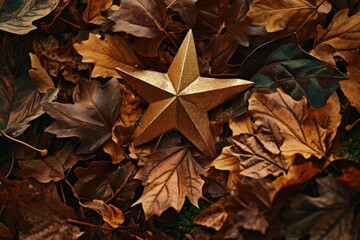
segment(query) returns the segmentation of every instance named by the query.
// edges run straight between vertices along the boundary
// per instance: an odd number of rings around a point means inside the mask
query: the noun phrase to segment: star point
[[[145,112],[141,120],[143,126],[135,128],[134,137],[134,143],[136,146],[147,142],[169,131],[176,129],[181,133],[190,141],[202,152],[206,155],[211,157],[215,157],[215,141],[210,128],[210,124],[207,113],[211,109],[250,87],[253,83],[249,81],[238,79],[222,79],[201,77],[199,71],[195,46],[191,29],[187,34],[174,59],[169,68],[167,73],[123,67],[117,69],[128,84],[141,96],[149,103],[149,107]]]

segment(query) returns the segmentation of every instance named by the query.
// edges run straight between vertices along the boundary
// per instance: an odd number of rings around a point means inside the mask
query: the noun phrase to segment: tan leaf
[[[280,149],[283,156],[291,156],[296,154],[300,154],[305,158],[309,158],[312,154],[318,158],[325,157],[327,151],[331,145],[332,140],[340,123],[341,118],[339,101],[337,95],[332,95],[324,107],[317,109],[308,107],[306,99],[304,97],[299,101],[295,101],[289,96],[285,94],[282,90],[278,89],[276,93],[264,94],[257,93],[253,94],[249,100],[249,112],[254,120],[255,132],[260,130],[264,123],[278,127],[272,127],[272,134],[278,134],[282,135],[284,139]],[[273,153],[279,152],[279,148],[274,144],[267,144],[266,148]]]
[[[80,203],[82,206],[93,210],[100,214],[105,222],[107,222],[110,226],[114,228],[118,228],[124,221],[124,217],[122,211],[118,208],[111,204],[106,204],[104,201],[95,199],[91,202],[84,203]]]
[[[336,66],[333,56],[340,56],[348,63],[347,68],[348,80],[339,82],[341,88],[345,95],[349,100],[352,106],[354,106],[360,113],[360,101],[359,97],[360,91],[360,81],[358,77],[360,73],[359,60],[360,62],[360,54],[359,50],[360,44],[360,12],[348,17],[349,9],[343,9],[336,14],[327,28],[325,30],[319,25],[316,30],[316,37],[314,47],[309,54],[311,54],[335,66]]]
[[[331,4],[326,0],[318,0],[314,1],[302,0],[280,0],[276,1],[268,0],[256,0],[250,5],[250,9],[247,15],[254,23],[265,27],[268,32],[284,31],[286,35],[297,31],[300,42],[304,42],[305,38],[313,36],[316,25],[324,23],[326,19],[325,16],[331,9]]]
[[[141,67],[142,65],[138,58],[137,58],[131,45],[129,41],[122,37],[115,35],[105,35],[104,40],[99,39],[99,37],[94,34],[89,33],[89,39],[73,45],[74,47],[79,54],[83,56],[82,62],[94,63],[95,66],[92,72],[91,77],[95,78],[96,77],[116,77],[121,78],[120,74],[114,68],[124,65],[129,65],[133,67]]]
[[[89,22],[101,12],[110,8],[113,2],[113,0],[95,0],[97,1],[92,0],[88,0],[87,3],[87,4],[82,14],[82,17],[84,21]]]
[[[48,88],[55,88],[54,84],[51,78],[44,67],[41,64],[38,58],[35,54],[29,53],[31,60],[31,65],[32,69],[29,70],[29,74],[32,81],[36,86],[40,93],[45,93]]]
[[[251,125],[251,120],[248,114],[244,114],[239,117],[235,119],[231,119],[229,122],[229,125],[232,131],[233,135],[238,135],[244,133],[245,133],[253,134],[253,129]]]
[[[228,215],[224,208],[219,204],[212,204],[211,206],[207,208],[203,211],[194,219],[194,223],[208,227],[212,228],[218,231],[220,230]]]
[[[143,185],[145,186],[142,196],[134,204],[134,205],[142,203],[146,218],[148,219],[155,214],[160,216],[162,212],[172,206],[179,213],[185,201],[185,197],[187,196],[191,203],[198,207],[198,200],[202,195],[202,187],[204,183],[200,176],[203,172],[203,170],[193,158],[189,150],[185,147],[172,147],[159,150],[148,156],[141,159],[143,167],[139,171],[135,177],[143,181]]]

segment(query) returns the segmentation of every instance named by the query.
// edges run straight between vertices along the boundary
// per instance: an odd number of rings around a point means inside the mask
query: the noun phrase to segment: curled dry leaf
[[[140,158],[142,167],[135,176],[135,178],[142,180],[144,187],[145,187],[142,195],[133,205],[142,204],[145,214],[147,220],[154,214],[160,216],[162,212],[172,206],[179,213],[185,201],[186,196],[192,204],[198,207],[198,200],[202,195],[202,187],[204,183],[200,175],[204,172],[199,164],[195,161],[190,152],[186,147],[172,147],[159,150],[146,157]]]
[[[29,74],[32,81],[39,91],[39,92],[44,93],[46,92],[48,88],[52,89],[56,87],[55,86],[51,78],[44,67],[41,64],[37,56],[31,53],[30,52],[31,65],[32,69],[29,70]]]
[[[110,226],[114,228],[118,228],[124,221],[124,216],[121,210],[115,206],[111,204],[106,204],[104,201],[95,199],[92,202],[80,203],[82,206],[93,210],[100,214],[105,222],[107,222]]]
[[[85,22],[89,22],[95,18],[101,12],[106,10],[110,8],[113,3],[113,0],[92,0],[88,0],[85,8],[82,14],[82,17]]]
[[[250,5],[250,9],[247,15],[254,23],[265,27],[268,32],[283,31],[285,36],[296,31],[300,38],[300,42],[303,43],[314,35],[314,31],[317,25],[325,23],[326,15],[332,8],[331,4],[326,0],[306,1],[308,0],[281,0],[274,2],[270,0],[256,0]]]
[[[360,73],[360,68],[358,63],[360,60],[360,54],[359,50],[360,44],[360,12],[359,12],[349,17],[349,9],[343,9],[336,14],[327,28],[325,30],[320,26],[317,27],[315,43],[313,48],[310,53],[315,56],[335,66],[336,66],[333,56],[340,56],[348,63],[347,72],[349,80],[340,82],[340,87],[353,106],[360,112],[360,101],[358,97],[360,93],[360,82],[358,77]]]
[[[20,0],[16,1],[1,1],[3,2],[0,6],[0,29],[9,32],[16,34],[23,35],[28,33],[36,28],[32,23],[36,20],[42,18],[47,15],[56,8],[60,0]]]
[[[78,43],[74,44],[74,47],[79,54],[83,56],[82,62],[94,63],[94,68],[92,71],[91,77],[104,77],[102,78],[111,77],[116,77],[121,78],[118,72],[114,68],[124,65],[129,65],[133,67],[142,67],[142,64],[135,54],[132,46],[129,41],[125,38],[117,35],[105,35],[104,41],[94,34],[90,33],[89,35],[89,39]]]
[[[212,228],[218,231],[220,230],[228,215],[224,208],[218,203],[217,204],[213,204],[200,213],[194,220],[194,223],[204,226]]]
[[[299,238],[306,234],[310,234],[312,239],[341,239],[348,240],[353,239],[350,234],[352,223],[353,214],[352,209],[351,199],[340,183],[336,181],[334,177],[331,175],[317,180],[319,196],[315,197],[303,195],[298,196],[293,199],[290,208],[286,210],[283,215],[285,222],[285,234],[286,238]]]
[[[119,88],[119,83],[117,79],[113,78],[102,87],[98,81],[80,81],[81,91],[81,97],[79,101],[74,104],[49,103],[43,104],[44,110],[55,120],[45,131],[55,134],[59,137],[76,137],[80,138],[80,145],[77,153],[81,154],[92,153],[104,143],[111,135],[112,128],[114,125],[119,114],[119,110],[121,103],[121,98]],[[76,111],[76,115],[72,114]]]
[[[339,99],[336,94],[332,95],[325,106],[319,109],[308,107],[305,97],[299,101],[295,101],[279,89],[276,93],[268,94],[254,93],[249,100],[249,114],[253,121],[254,134],[243,133],[229,139],[231,146],[223,148],[222,154],[212,162],[212,166],[221,170],[229,170],[232,174],[240,170],[240,175],[258,179],[264,178],[270,175],[278,176],[281,173],[286,173],[292,164],[296,154],[301,154],[304,158],[308,158],[313,155],[320,159],[327,156],[327,152],[331,146],[341,120]]]

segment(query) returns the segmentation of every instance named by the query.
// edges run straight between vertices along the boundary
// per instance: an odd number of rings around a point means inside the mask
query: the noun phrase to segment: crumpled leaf
[[[197,207],[198,207],[198,200],[202,195],[202,187],[204,183],[200,176],[203,172],[203,170],[199,164],[194,160],[189,150],[185,147],[170,147],[155,152],[146,157],[140,158],[142,167],[135,177],[143,181],[144,190],[142,196],[133,204],[136,205],[141,203],[145,213],[146,219],[148,219],[155,214],[160,216],[162,212],[172,206],[179,213],[185,201],[185,197],[187,196],[191,203]]]
[[[11,43],[11,40],[6,34],[0,43],[0,103],[0,137],[4,133],[16,137],[23,133],[29,126],[29,122],[35,119],[44,113],[44,112],[40,103],[44,103],[49,102],[55,99],[57,94],[58,90],[48,90],[45,95],[40,94],[35,87],[30,79],[26,67],[18,68],[18,65],[23,66],[28,58],[28,56],[23,56],[18,53]]]
[[[331,175],[317,180],[319,196],[314,197],[303,195],[298,196],[292,200],[290,208],[285,211],[283,215],[285,220],[285,234],[286,238],[299,238],[306,234],[310,234],[312,239],[316,240],[325,239],[341,239],[348,240],[352,239],[350,232],[352,224],[351,223],[353,217],[351,199],[340,183],[336,181],[334,177]]]
[[[318,158],[326,156],[327,150],[331,147],[331,143],[335,135],[341,120],[339,99],[335,93],[331,96],[325,106],[319,109],[307,106],[307,102],[304,97],[299,101],[295,101],[289,96],[285,94],[282,90],[278,89],[277,92],[269,94],[254,93],[249,100],[249,111],[256,127],[259,131],[265,123],[272,127],[267,129],[271,131],[273,136],[283,136],[283,141],[280,148],[274,144],[267,144],[267,148],[272,152],[276,153],[280,150],[283,156],[291,156],[295,154],[300,154],[305,158],[309,158],[312,154]]]
[[[331,94],[335,92],[338,87],[339,80],[346,79],[346,75],[342,73],[328,64],[313,57],[302,50],[298,45],[291,43],[282,45],[271,53],[268,57],[264,65],[250,80],[255,83],[254,87],[257,91],[264,92],[269,91],[269,88],[276,88],[280,87],[288,94],[292,96],[296,100],[300,100],[304,95],[312,106],[319,107],[323,106]]]
[[[0,29],[9,32],[21,35],[23,35],[37,28],[31,23],[34,21],[43,17],[47,15],[56,8],[60,0],[18,0],[14,1],[7,1],[2,5],[0,5]]]
[[[74,184],[74,189],[78,197],[82,200],[89,201],[97,199],[107,202],[114,198],[114,197],[120,201],[123,201],[131,199],[135,196],[135,189],[141,183],[137,180],[132,179],[134,178],[136,171],[135,166],[130,162],[120,167],[116,167],[109,161],[95,161],[90,163],[87,168],[83,168],[79,167],[75,169],[75,173],[79,180]]]
[[[50,239],[49,236],[53,239],[67,239],[75,240],[82,235],[78,227],[70,225],[67,221],[68,218],[75,218],[72,208],[64,204],[61,200],[57,192],[56,186],[53,184],[42,185],[34,181],[27,180],[19,181],[5,179],[1,178],[0,181],[0,202],[1,206],[4,206],[3,213],[6,217],[8,221],[8,226],[14,235],[16,239],[33,240],[37,240]]]
[[[325,61],[334,66],[336,66],[334,58],[335,56],[339,56],[347,62],[347,72],[349,80],[340,82],[340,86],[345,95],[349,100],[352,106],[354,106],[360,113],[360,101],[358,97],[360,93],[360,82],[358,77],[360,72],[360,68],[358,63],[360,60],[360,54],[359,50],[360,44],[360,12],[348,17],[349,9],[343,9],[336,14],[327,28],[325,30],[320,26],[317,27],[316,36],[314,46],[310,53],[311,54]]]
[[[95,66],[93,70],[91,75],[93,78],[98,77],[116,77],[121,78],[118,72],[114,68],[125,64],[134,67],[142,67],[142,64],[135,54],[132,46],[129,41],[125,38],[117,35],[105,35],[104,41],[98,38],[95,34],[89,33],[89,39],[73,45],[74,47],[79,54],[83,56],[82,62],[94,63]]]
[[[92,202],[80,203],[82,206],[93,210],[100,214],[105,222],[107,222],[110,226],[114,228],[118,228],[124,221],[124,216],[121,210],[115,206],[111,204],[106,204],[104,201],[95,199]]]
[[[85,79],[81,76],[80,71],[85,71],[89,69],[89,64],[81,62],[81,56],[77,54],[73,46],[73,44],[82,40],[87,36],[84,32],[80,32],[77,36],[69,37],[65,38],[64,42],[60,43],[57,38],[51,35],[47,37],[42,37],[33,41],[33,48],[42,65],[52,77],[58,78],[60,74],[64,79],[73,83],[73,84],[77,84],[78,80]]]
[[[295,32],[299,35],[301,44],[314,35],[314,31],[317,25],[325,23],[326,15],[331,9],[331,4],[326,0],[318,0],[314,1],[302,0],[279,0],[275,2],[270,0],[256,0],[250,5],[250,9],[247,15],[254,23],[265,27],[268,32],[284,31],[285,35]]]
[[[119,114],[119,110],[121,103],[121,98],[119,88],[119,83],[117,79],[113,78],[104,85],[102,87],[98,81],[80,81],[81,91],[81,97],[79,101],[74,104],[48,103],[43,104],[44,110],[55,120],[45,131],[55,134],[60,138],[69,137],[78,137],[81,143],[77,151],[78,154],[92,153],[104,143],[111,135],[111,131]]]
[[[177,32],[180,32],[185,29],[181,27],[179,22],[174,22],[166,12],[166,4],[161,0],[122,0],[118,10],[112,13],[108,18],[116,23],[112,27],[112,32],[125,32],[133,35],[137,37],[152,38],[161,37],[159,36],[167,35],[168,27],[171,27],[173,34],[178,27]]]

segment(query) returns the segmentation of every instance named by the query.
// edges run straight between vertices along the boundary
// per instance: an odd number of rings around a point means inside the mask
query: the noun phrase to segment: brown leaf
[[[170,17],[166,13],[166,6],[164,2],[160,0],[153,0],[149,1],[145,0],[122,0],[118,11],[116,11],[109,16],[109,19],[116,23],[112,26],[112,31],[117,32],[125,32],[133,35],[138,37],[153,38],[158,37],[163,35],[167,26],[170,21]]]
[[[117,35],[105,35],[104,41],[94,34],[90,33],[89,35],[89,39],[75,44],[74,43],[74,47],[79,54],[83,56],[82,62],[93,63],[95,66],[91,74],[91,77],[104,77],[102,78],[111,77],[116,77],[121,78],[120,74],[114,68],[125,64],[134,67],[142,67],[142,64],[139,60],[135,54],[132,46],[129,41],[125,38]]]
[[[334,177],[331,175],[317,180],[319,196],[315,197],[300,195],[293,199],[290,208],[284,211],[285,229],[285,236],[287,239],[296,238],[296,239],[306,234],[310,234],[312,239],[340,239],[349,240],[351,239],[350,232],[352,224],[353,214],[351,200],[347,193],[344,189],[341,184],[336,181]]]
[[[4,224],[0,222],[0,237],[1,237],[5,239],[14,239],[14,237],[12,233]]]
[[[313,50],[310,53],[315,56],[335,66],[336,66],[333,56],[340,56],[348,63],[347,72],[349,80],[340,82],[340,86],[345,95],[349,100],[352,106],[354,106],[360,113],[360,102],[358,96],[360,93],[360,82],[358,76],[360,69],[358,62],[360,61],[360,55],[359,51],[360,43],[360,12],[359,12],[352,16],[348,16],[349,9],[343,9],[336,14],[327,28],[323,29],[320,25],[316,30],[316,37]]]
[[[282,155],[287,156],[291,156],[295,154],[300,154],[307,158],[313,155],[319,158],[326,156],[326,152],[330,148],[332,140],[341,120],[339,99],[335,93],[329,98],[325,106],[319,109],[307,107],[307,102],[304,97],[299,101],[295,101],[289,96],[279,89],[275,93],[267,94],[254,93],[249,100],[249,112],[254,122],[255,132],[261,130],[263,124],[273,126],[270,130],[272,135],[283,136],[283,142],[280,148],[275,144],[267,144],[266,148],[270,151],[274,153],[281,151]]]
[[[331,4],[326,0],[318,0],[314,1],[302,0],[280,0],[275,2],[270,0],[256,0],[250,5],[250,9],[247,15],[254,23],[265,27],[268,32],[283,31],[283,35],[287,35],[291,33],[296,32],[299,38],[300,43],[303,43],[314,35],[314,31],[317,25],[325,23],[326,15],[331,9]]]
[[[110,8],[113,2],[113,0],[104,0],[98,1],[100,0],[94,1],[95,0],[91,0],[87,1],[87,4],[82,14],[82,17],[85,22],[89,22],[90,21],[94,18],[101,12]]]
[[[84,34],[80,34],[74,37],[66,39],[65,44],[60,44],[58,40],[54,36],[44,37],[33,41],[33,48],[42,65],[52,77],[58,77],[58,74],[62,72],[62,75],[66,80],[76,84],[82,77],[79,72],[85,70],[89,70],[89,65],[81,62],[81,56],[78,54],[76,52],[72,45],[76,42],[80,41],[84,38]]]
[[[185,197],[187,196],[191,203],[198,207],[198,200],[202,195],[202,187],[204,183],[200,176],[203,172],[203,170],[193,158],[189,150],[184,147],[173,147],[159,150],[148,156],[141,158],[141,165],[143,165],[135,177],[143,181],[143,185],[145,186],[143,194],[134,204],[135,205],[141,203],[145,213],[146,219],[148,219],[155,214],[160,216],[162,212],[172,206],[179,213],[185,201]]]
[[[194,220],[194,223],[204,226],[212,228],[216,230],[220,230],[228,215],[223,207],[219,204],[213,204],[200,213]]]
[[[24,178],[28,177],[32,177],[38,181],[42,183],[47,183],[51,181],[59,181],[65,178],[64,171],[70,168],[78,162],[75,155],[73,152],[74,150],[71,142],[68,142],[58,151],[53,155],[49,155],[45,157],[38,157],[29,158],[25,155],[26,153],[20,150],[16,151],[15,156],[15,160],[19,160],[18,163],[20,167],[20,170],[16,172],[16,175]]]
[[[67,206],[61,201],[54,184],[43,185],[36,182],[27,180],[23,181],[16,181],[14,180],[0,179],[0,202],[2,206],[5,206],[3,210],[8,220],[8,226],[17,239],[31,240],[54,239],[76,239],[82,235],[80,232],[79,228],[68,224],[67,219],[75,217],[72,208]]]
[[[75,169],[75,173],[79,180],[75,183],[74,188],[75,191],[81,200],[92,201],[90,200],[99,199],[107,202],[114,198],[114,197],[120,201],[131,200],[135,195],[135,190],[138,185],[140,185],[139,181],[133,179],[136,172],[135,166],[130,162],[122,166],[117,168],[108,161],[95,161],[90,163],[87,168],[81,168],[79,167]]]
[[[111,204],[106,204],[104,201],[95,199],[92,202],[80,203],[83,207],[89,208],[95,211],[101,215],[104,221],[108,223],[111,227],[116,228],[118,228],[124,222],[124,218],[123,214],[121,210],[115,206]]]
[[[30,52],[31,64],[32,69],[29,70],[29,74],[32,81],[36,86],[40,93],[45,93],[48,88],[52,89],[55,88],[54,84],[51,78],[44,67],[41,64],[37,56],[31,53]]]
[[[346,168],[342,169],[342,175],[336,178],[337,180],[337,181],[341,182],[344,186],[352,192],[355,193],[360,191],[360,169],[356,167],[348,167],[350,168]]]
[[[92,153],[98,148],[110,137],[112,129],[118,116],[121,102],[121,98],[119,88],[119,83],[117,79],[113,78],[102,87],[98,81],[80,81],[81,91],[81,99],[74,104],[48,103],[43,105],[45,111],[56,120],[45,130],[62,138],[67,137],[76,137],[80,138],[81,143],[77,152],[80,154]]]

